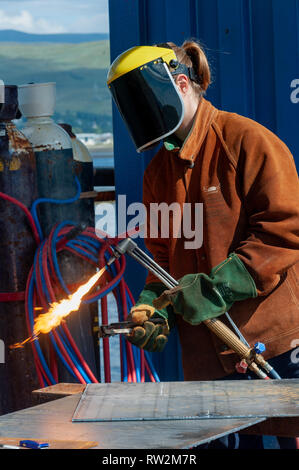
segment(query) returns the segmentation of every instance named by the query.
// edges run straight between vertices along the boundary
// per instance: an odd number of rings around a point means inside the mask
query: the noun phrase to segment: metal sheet
[[[264,420],[263,418],[222,419],[204,420],[178,420],[174,426],[172,421],[139,421],[105,422],[73,423],[71,418],[80,397],[74,395],[0,417],[0,435],[7,437],[21,437],[25,439],[53,440],[86,441],[94,441],[98,442],[97,448],[104,449],[184,449],[196,446],[251,426]]]
[[[299,379],[287,379],[289,380],[271,381],[254,380],[250,381],[219,381],[185,382],[143,383],[134,384],[130,383],[94,384],[87,385],[73,416],[73,421],[103,421],[168,420],[226,418],[299,416]]]

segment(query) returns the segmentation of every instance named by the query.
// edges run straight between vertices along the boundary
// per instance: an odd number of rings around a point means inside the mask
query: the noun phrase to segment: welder
[[[295,342],[299,335],[299,298],[298,285],[299,263],[299,185],[294,159],[286,145],[272,132],[257,122],[237,114],[216,109],[204,96],[211,82],[211,74],[207,58],[200,43],[189,40],[179,47],[172,43],[133,47],[116,58],[109,69],[107,82],[115,102],[139,153],[162,142],[157,152],[145,170],[143,184],[143,201],[149,214],[151,203],[178,203],[182,209],[184,204],[203,203],[203,227],[194,227],[203,230],[203,245],[195,249],[186,248],[184,235],[178,238],[169,219],[169,237],[162,237],[162,217],[158,218],[159,237],[151,237],[150,219],[148,217],[145,244],[157,263],[179,281],[179,286],[169,290],[149,272],[144,288],[130,314],[130,319],[137,323],[128,339],[132,343],[148,351],[163,351],[171,327],[176,323],[181,344],[184,379],[193,381],[240,378],[250,378],[250,373],[239,374],[235,373],[236,355],[205,327],[201,321],[219,316],[228,310],[231,317],[250,344],[260,341],[266,345],[265,358],[271,361],[283,378],[299,378],[299,364],[291,360]],[[150,322],[150,318],[160,316],[168,320],[168,331]],[[251,446],[248,439],[243,446]],[[256,439],[255,446],[263,446]],[[194,212],[191,211],[194,226]]]

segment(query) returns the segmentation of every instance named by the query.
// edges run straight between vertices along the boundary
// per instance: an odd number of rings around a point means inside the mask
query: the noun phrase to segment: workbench
[[[98,444],[92,448],[101,449],[188,449],[234,432],[256,428],[258,433],[267,433],[267,427],[262,428],[270,421],[272,427],[270,433],[275,432],[279,429],[288,429],[288,422],[291,427],[289,433],[299,433],[299,421],[298,398],[297,393],[299,384],[299,380],[293,378],[292,382],[294,393],[289,399],[282,393],[284,404],[289,408],[287,412],[288,420],[283,419],[284,415],[274,417],[270,420],[265,417],[260,416],[220,418],[214,417],[210,419],[147,420],[92,422],[71,422],[80,401],[84,386],[74,385],[75,389],[72,393],[72,386],[64,387],[59,391],[60,384],[43,391],[49,396],[53,395],[53,400],[23,410],[0,416],[0,436],[44,440],[94,441]],[[128,385],[120,383],[113,386],[119,386],[119,402],[126,408],[127,398],[122,392]],[[234,387],[245,386],[245,381],[234,381]],[[209,382],[196,382],[200,391],[201,386],[208,386]],[[250,381],[255,382],[254,387],[266,386],[260,381]],[[111,384],[98,384],[99,388],[111,387]],[[254,410],[254,403],[248,399],[248,406]],[[245,400],[244,391],[239,390]],[[283,431],[282,435],[288,435],[288,431]],[[212,388],[216,382],[210,382]],[[274,387],[279,387],[277,380]],[[43,393],[39,390],[41,398]],[[186,387],[186,382],[181,383]],[[267,395],[263,398],[267,401]],[[62,398],[56,397],[66,395]]]

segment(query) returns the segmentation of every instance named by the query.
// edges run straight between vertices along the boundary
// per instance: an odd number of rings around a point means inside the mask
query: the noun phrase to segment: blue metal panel
[[[171,41],[179,45],[186,39],[192,37],[198,38],[204,46],[211,66],[213,82],[205,96],[218,108],[244,115],[261,123],[273,131],[288,145],[299,165],[299,103],[291,102],[291,82],[299,77],[299,0],[289,0],[285,2],[277,0],[190,0],[109,0],[110,22],[111,59],[132,46]],[[151,151],[138,156],[115,107],[113,112],[115,161],[115,174],[117,194],[127,194],[127,203],[140,201],[142,197],[142,176],[145,168],[155,152]],[[134,263],[129,261],[127,272],[127,281],[132,288],[135,295],[142,289],[146,273]],[[162,355],[159,365],[163,379],[168,380],[175,379],[175,374],[182,374],[176,362],[168,371],[167,367],[174,355],[175,345],[171,344],[168,348],[169,355]]]
[[[218,107],[227,110],[232,110],[237,113],[249,116],[253,115],[252,85],[251,74],[251,63],[250,43],[248,31],[248,2],[241,2],[238,0],[227,0],[225,2],[218,1],[218,5],[217,12],[218,16],[219,66],[219,80],[216,86],[221,87],[221,102]]]
[[[272,0],[262,0],[258,2],[251,2],[252,28],[252,45],[254,52],[254,91],[255,113],[255,119],[267,127],[275,131],[277,127],[276,122],[275,84],[274,75],[274,58],[275,52],[273,46],[273,27]]]
[[[273,42],[275,69],[275,96],[277,116],[276,120],[277,124],[275,131],[289,146],[294,153],[299,165],[299,159],[298,134],[299,128],[299,104],[292,103],[290,97],[290,84],[292,80],[299,77],[299,49],[298,45],[299,25],[299,4],[298,0],[289,0],[288,7],[278,0],[273,0],[273,27],[274,35]]]

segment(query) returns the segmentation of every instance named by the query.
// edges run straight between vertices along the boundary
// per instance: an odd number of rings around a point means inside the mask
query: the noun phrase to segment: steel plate
[[[73,421],[158,420],[229,418],[270,417],[299,416],[299,379],[285,379],[287,380],[218,381],[186,382],[137,383],[88,384],[80,400],[73,416]]]

